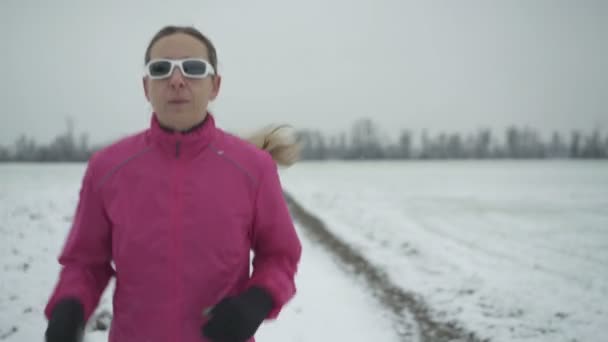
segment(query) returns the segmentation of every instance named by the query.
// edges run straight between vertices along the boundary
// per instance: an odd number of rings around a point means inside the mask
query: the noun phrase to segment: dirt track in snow
[[[386,274],[372,264],[358,252],[342,241],[328,229],[324,222],[301,206],[291,194],[284,192],[285,197],[295,220],[300,223],[308,237],[326,248],[347,271],[363,279],[374,297],[378,299],[385,308],[393,314],[397,331],[404,341],[441,342],[479,342],[484,341],[472,332],[467,331],[453,322],[440,322],[433,319],[427,306],[422,299],[414,293],[408,292],[393,284]]]

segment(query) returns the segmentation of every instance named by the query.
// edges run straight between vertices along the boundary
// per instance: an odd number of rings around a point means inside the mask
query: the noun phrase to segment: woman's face
[[[183,75],[179,68],[175,68],[169,78],[160,79],[151,79],[144,77],[143,84],[146,97],[151,104],[160,122],[164,125],[177,130],[186,130],[199,122],[206,116],[208,103],[216,98],[219,91],[220,81],[219,75],[211,76],[201,79],[188,78]],[[199,58],[208,60],[208,52],[204,43],[187,34],[177,33],[159,39],[150,50],[150,60],[161,58],[170,59]]]

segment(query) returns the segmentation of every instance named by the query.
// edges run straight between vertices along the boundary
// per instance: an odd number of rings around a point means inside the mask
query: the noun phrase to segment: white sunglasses
[[[175,67],[179,68],[183,76],[190,78],[201,79],[215,74],[215,71],[212,65],[207,61],[203,59],[193,58],[187,58],[185,59],[153,59],[146,64],[145,71],[145,75],[152,79],[164,79],[171,76]]]

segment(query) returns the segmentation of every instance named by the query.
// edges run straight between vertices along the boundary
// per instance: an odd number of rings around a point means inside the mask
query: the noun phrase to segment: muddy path
[[[433,319],[427,306],[422,299],[414,293],[408,292],[395,285],[384,272],[373,265],[359,253],[341,240],[328,229],[324,222],[301,206],[291,194],[284,192],[286,198],[295,221],[299,223],[307,237],[325,247],[339,262],[349,272],[362,279],[369,288],[373,296],[393,315],[397,330],[403,341],[442,342],[480,342],[490,341],[481,339],[472,332],[466,330],[454,322],[440,322]]]

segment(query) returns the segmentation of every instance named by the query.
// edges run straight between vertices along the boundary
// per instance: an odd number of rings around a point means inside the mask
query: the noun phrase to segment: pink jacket
[[[216,127],[213,116],[209,114],[203,126],[187,135],[169,133],[161,128],[154,114],[149,129],[121,140],[93,155],[89,161],[83,180],[73,225],[59,258],[62,269],[57,283],[45,309],[46,318],[56,302],[64,296],[77,296],[83,302],[87,321],[95,310],[111,276],[117,277],[113,300],[113,319],[109,335],[110,342],[201,342],[201,328],[205,320],[201,312],[226,296],[236,294],[253,285],[264,286],[271,294],[276,304],[268,318],[276,318],[282,308],[295,294],[294,278],[301,254],[301,246],[284,199],[276,164],[268,153]],[[256,253],[251,271],[250,251]]]

